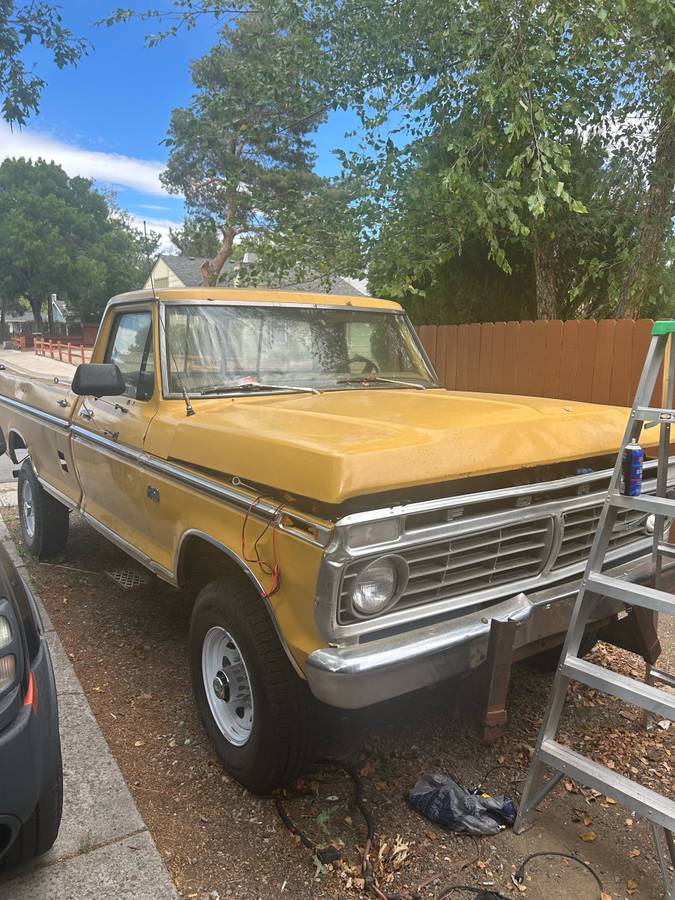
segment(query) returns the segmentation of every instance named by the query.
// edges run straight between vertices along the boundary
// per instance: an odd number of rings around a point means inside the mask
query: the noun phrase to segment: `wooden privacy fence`
[[[539,396],[626,406],[631,406],[649,343],[653,321],[649,319],[635,320],[577,320],[567,321],[547,320],[457,325],[421,326],[416,330],[435,367],[442,383],[449,389]]]

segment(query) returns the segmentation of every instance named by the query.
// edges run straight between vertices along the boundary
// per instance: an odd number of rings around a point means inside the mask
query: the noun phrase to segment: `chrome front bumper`
[[[514,651],[566,631],[581,578],[527,594],[523,593],[482,610],[453,619],[364,643],[316,650],[307,657],[305,673],[312,692],[317,699],[340,708],[353,709],[368,706],[465,673],[479,666],[486,659],[491,619],[516,621],[519,625],[516,631]],[[606,573],[635,582],[646,581],[651,574],[651,556],[644,556],[609,569]],[[619,612],[624,605],[608,598],[599,598],[592,621],[602,620]]]

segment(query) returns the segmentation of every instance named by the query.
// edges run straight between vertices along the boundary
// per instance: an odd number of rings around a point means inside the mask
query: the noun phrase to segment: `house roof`
[[[331,278],[328,288],[318,274],[310,272],[305,280],[299,281],[290,276],[285,279],[267,282],[263,278],[256,280],[255,287],[278,291],[297,291],[321,294],[331,294],[360,297],[367,296],[367,292],[358,288],[353,280],[342,277]],[[168,266],[186,287],[197,287],[202,285],[202,275],[201,268],[206,258],[180,255],[160,254],[159,258]],[[249,264],[246,260],[242,263],[225,262],[219,280],[224,286],[230,284],[236,288],[237,273]],[[255,262],[255,254],[246,254],[254,258],[250,261]]]
[[[183,283],[186,287],[196,287],[202,284],[202,279],[201,266],[207,260],[203,257],[196,257],[180,255],[160,254],[159,258],[166,264]]]
[[[311,276],[304,281],[290,280],[266,284],[259,281],[256,286],[277,291],[294,291],[345,296],[363,297],[368,295],[361,291],[348,280],[340,276],[330,279],[328,288],[319,275]]]

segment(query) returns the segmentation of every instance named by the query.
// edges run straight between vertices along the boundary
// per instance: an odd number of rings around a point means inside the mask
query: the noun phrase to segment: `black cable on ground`
[[[571,854],[555,851],[538,851],[527,856],[513,876],[513,880],[518,884],[522,884],[525,876],[525,866],[533,859],[539,857],[552,857],[552,856],[565,858],[577,862],[591,873],[595,879],[601,892],[604,893],[603,883],[598,875],[590,865],[578,857]]]
[[[367,835],[361,862],[363,875],[367,886],[380,900],[424,900],[423,895],[418,891],[413,890],[400,893],[387,894],[382,891],[378,884],[369,859],[369,854],[376,832],[374,819],[364,800],[363,783],[359,774],[350,764],[330,758],[317,759],[317,765],[343,772],[351,778],[354,788],[354,803],[366,823]],[[283,803],[282,798],[278,795],[273,798],[280,818],[289,831],[298,836],[305,847],[313,852],[322,863],[327,864],[337,862],[341,857],[340,851],[332,845],[321,846],[304,832],[290,815]],[[510,900],[503,895],[482,887],[467,885],[450,885],[442,888],[436,900],[442,900],[452,892],[458,890],[470,891],[476,894],[477,900]],[[524,871],[525,864],[535,856],[544,854],[533,854],[524,861],[518,872]],[[485,781],[489,774],[500,766],[494,768],[481,781]]]
[[[502,894],[480,887],[459,884],[447,886],[441,889],[441,893],[437,895],[437,900],[444,900],[452,891],[469,891],[477,894],[477,900],[510,900]]]

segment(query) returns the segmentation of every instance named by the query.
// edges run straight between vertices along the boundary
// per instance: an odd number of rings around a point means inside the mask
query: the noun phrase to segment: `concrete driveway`
[[[28,868],[0,876],[0,900],[126,900],[176,900],[179,896],[96,721],[61,643],[42,608],[43,617],[57,680],[64,769],[64,808],[60,833],[53,848]],[[0,518],[0,538],[12,556],[23,578],[29,582],[28,576],[4,523]]]

